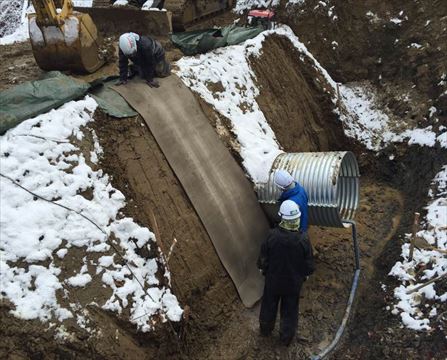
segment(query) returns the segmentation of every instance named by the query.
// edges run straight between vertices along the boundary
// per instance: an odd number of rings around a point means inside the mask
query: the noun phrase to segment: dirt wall
[[[345,82],[368,80],[380,88],[383,95],[382,104],[390,107],[397,116],[410,116],[422,122],[428,115],[428,109],[433,104],[438,110],[438,115],[446,123],[447,96],[444,92],[445,88],[440,85],[442,75],[447,72],[447,61],[445,56],[447,49],[447,2],[440,0],[403,1],[395,0],[390,1],[372,0],[359,1],[355,0],[331,0],[324,3],[314,0],[306,0],[302,5],[286,6],[283,0],[278,11],[279,21],[289,25],[300,39],[336,81]],[[401,93],[409,93],[416,101],[416,106],[409,108],[400,97]]]
[[[346,149],[346,143],[341,123],[335,113],[331,97],[324,89],[329,89],[326,79],[320,73],[315,70],[311,61],[298,52],[292,43],[285,37],[275,35],[267,38],[264,44],[261,57],[251,57],[251,65],[255,74],[260,93],[257,99],[258,103],[274,132],[279,143],[289,152],[312,151],[325,151]]]

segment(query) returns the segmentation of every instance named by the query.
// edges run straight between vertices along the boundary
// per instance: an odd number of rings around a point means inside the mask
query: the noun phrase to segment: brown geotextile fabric
[[[261,243],[267,235],[269,227],[267,220],[258,202],[252,187],[241,168],[221,141],[192,93],[177,76],[173,75],[159,80],[160,88],[151,88],[141,80],[134,80],[125,85],[113,88],[142,116],[181,183],[205,227],[221,261],[232,279],[245,306],[251,307],[261,298],[264,284],[264,280],[256,265]]]

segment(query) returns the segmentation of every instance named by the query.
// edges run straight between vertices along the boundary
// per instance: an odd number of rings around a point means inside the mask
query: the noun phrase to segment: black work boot
[[[293,339],[293,337],[281,337],[280,335],[280,343],[285,346],[288,347],[291,343]]]
[[[260,332],[261,336],[266,336],[264,337],[270,336],[274,328],[274,323],[266,322],[260,322]]]

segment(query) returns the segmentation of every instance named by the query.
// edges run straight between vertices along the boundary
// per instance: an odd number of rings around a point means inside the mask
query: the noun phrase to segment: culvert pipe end
[[[345,223],[354,220],[359,202],[359,180],[360,176],[358,164],[355,155],[347,150],[342,152],[319,152],[297,153],[283,153],[277,156],[270,170],[268,182],[257,186],[258,198],[270,218],[276,219],[279,205],[277,201],[280,197],[281,191],[274,183],[274,174],[276,170],[282,169],[287,170],[306,191],[309,199],[309,223],[313,225],[332,227],[345,227]]]

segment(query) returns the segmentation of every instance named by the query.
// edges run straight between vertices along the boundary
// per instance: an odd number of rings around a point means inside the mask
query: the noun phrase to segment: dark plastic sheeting
[[[232,45],[236,45],[248,39],[254,38],[264,30],[258,27],[242,27],[233,25],[218,29],[211,29],[171,34],[171,40],[186,56],[204,53],[217,48]]]

